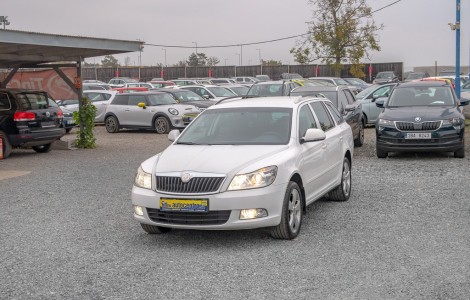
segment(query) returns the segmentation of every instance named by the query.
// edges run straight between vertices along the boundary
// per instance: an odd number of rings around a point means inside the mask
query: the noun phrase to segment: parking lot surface
[[[15,150],[9,158],[0,162],[0,299],[468,299],[470,295],[470,229],[469,146],[466,159],[456,159],[450,154],[393,154],[386,159],[377,159],[375,155],[375,134],[373,128],[367,128],[365,146],[356,149],[353,164],[353,184],[351,200],[343,203],[322,200],[309,207],[299,237],[292,241],[273,240],[264,230],[238,231],[200,231],[176,230],[164,235],[147,235],[133,218],[130,194],[135,172],[142,161],[164,149],[170,143],[165,136],[147,131],[122,131],[116,134],[108,134],[103,127],[96,127],[97,148],[89,150],[53,150],[47,154],[38,154],[33,151]],[[66,137],[73,138],[74,131]]]

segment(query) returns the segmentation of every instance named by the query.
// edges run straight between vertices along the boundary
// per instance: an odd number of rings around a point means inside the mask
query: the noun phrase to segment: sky
[[[262,42],[303,34],[308,31],[308,22],[312,20],[313,8],[306,0],[115,0],[83,0],[79,1],[59,0],[1,0],[0,15],[8,16],[10,23],[7,29],[55,34],[127,40],[141,40],[146,43],[143,52],[115,55],[122,66],[127,56],[131,65],[139,65],[139,61],[146,66],[161,64],[170,66],[182,60],[187,60],[190,54],[197,51],[220,60],[219,65],[238,65],[241,59],[243,65],[257,64],[259,59],[280,61],[285,64],[296,64],[289,51],[300,38],[261,44],[219,48],[203,48],[215,45],[235,45]],[[403,62],[406,72],[417,66],[455,65],[456,49],[456,35],[447,23],[456,23],[456,0],[402,0],[397,3],[374,13],[373,17],[376,23],[385,25],[377,34],[381,51],[370,52],[370,60],[364,59],[364,63]],[[461,66],[470,66],[470,0],[461,0]],[[397,0],[367,0],[373,11],[382,8]],[[87,59],[88,62],[100,62],[102,57]],[[174,44],[190,48],[173,48]]]

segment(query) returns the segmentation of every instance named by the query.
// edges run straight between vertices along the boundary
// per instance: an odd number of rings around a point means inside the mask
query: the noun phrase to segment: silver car
[[[106,111],[107,106],[113,99],[117,93],[116,91],[100,90],[91,90],[89,91],[83,91],[83,96],[88,98],[91,102],[96,108],[95,123],[104,123],[104,118]],[[61,107],[63,107],[68,110],[73,112],[79,110],[78,100],[65,100],[60,102]]]
[[[110,133],[118,132],[120,128],[127,128],[150,129],[156,130],[160,134],[167,133],[172,129],[183,129],[200,113],[199,109],[192,105],[178,104],[172,96],[163,92],[138,92],[134,93],[117,94],[108,106],[105,116],[105,124],[106,130]]]
[[[162,152],[144,161],[138,169],[132,191],[132,200],[135,218],[146,233],[157,234],[167,232],[171,229],[230,230],[269,227],[274,238],[293,239],[299,234],[306,206],[327,195],[332,200],[347,201],[351,193],[351,171],[353,152],[353,139],[351,129],[331,102],[325,98],[301,97],[260,97],[251,99],[233,98],[224,100],[208,108],[189,125],[180,135],[179,131],[171,131],[168,138],[175,142]]]
[[[390,84],[374,85],[367,88],[356,95],[357,101],[362,104],[362,108],[363,118],[365,124],[375,124],[378,116],[383,109],[376,106],[375,102],[378,98],[387,97],[389,96],[391,91],[398,83],[388,83]]]

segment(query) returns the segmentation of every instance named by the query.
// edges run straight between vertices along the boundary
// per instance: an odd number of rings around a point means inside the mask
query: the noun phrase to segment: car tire
[[[66,133],[71,133],[69,132],[73,129],[71,128],[67,128],[65,129]]]
[[[148,224],[140,223],[141,226],[143,230],[149,234],[161,234],[168,233],[172,228],[163,227],[159,226],[150,225]]]
[[[0,131],[0,136],[2,137],[3,153],[3,158],[5,158],[9,157],[11,153],[12,147],[9,141],[7,136],[6,135],[3,131]]]
[[[302,222],[303,217],[303,213],[304,201],[300,188],[297,183],[291,181],[288,185],[284,197],[280,224],[275,227],[271,230],[271,235],[273,238],[290,240],[296,238],[299,234]]]
[[[105,120],[105,127],[108,133],[117,133],[119,130],[119,124],[118,119],[114,116],[108,116]]]
[[[463,147],[458,150],[454,152],[454,157],[457,158],[465,158],[465,147]]]
[[[33,146],[32,149],[38,153],[48,153],[51,149],[52,143],[47,144],[38,146]]]
[[[376,154],[378,158],[386,158],[388,156],[388,152],[387,152],[383,150],[377,146],[376,149]]]
[[[361,147],[364,143],[364,124],[362,120],[359,123],[359,129],[358,136],[354,141],[354,146],[359,147]]]
[[[156,118],[154,122],[154,127],[158,134],[168,134],[171,128],[169,120],[165,117],[164,116],[160,116]]]
[[[342,170],[341,181],[339,185],[333,190],[329,192],[329,199],[335,201],[345,201],[349,200],[351,193],[352,182],[351,173],[351,164],[348,158],[344,156],[343,162],[343,166]]]

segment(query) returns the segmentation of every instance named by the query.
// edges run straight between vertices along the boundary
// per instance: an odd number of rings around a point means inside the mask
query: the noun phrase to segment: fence
[[[206,66],[190,67],[129,67],[107,68],[90,68],[84,67],[82,70],[82,77],[84,80],[95,79],[107,82],[114,77],[126,77],[137,78],[141,81],[149,81],[153,78],[162,77],[169,80],[179,78],[202,78],[211,77],[228,78],[238,76],[254,76],[260,74],[268,75],[272,79],[279,79],[282,73],[297,73],[304,77],[334,76],[334,71],[329,65],[295,65],[265,66],[256,65],[252,66],[214,66],[210,67]],[[364,80],[369,82],[375,77],[378,72],[385,71],[394,71],[401,80],[403,76],[403,62],[396,62],[394,63],[383,63],[365,64],[363,70],[366,75]],[[351,65],[344,65],[341,73],[341,77],[353,77],[349,72]]]

